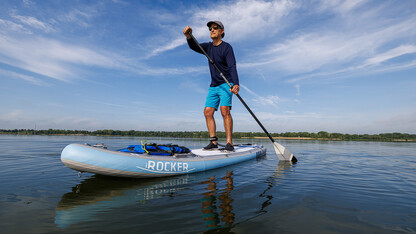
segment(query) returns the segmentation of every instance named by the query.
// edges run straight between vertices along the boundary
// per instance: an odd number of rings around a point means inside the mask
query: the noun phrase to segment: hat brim
[[[222,23],[218,21],[210,21],[207,23],[207,27],[209,27],[214,23],[218,25],[218,27],[219,25],[221,29],[224,29],[224,27]]]

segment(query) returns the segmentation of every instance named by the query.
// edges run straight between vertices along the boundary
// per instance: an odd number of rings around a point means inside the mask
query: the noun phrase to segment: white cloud
[[[410,109],[412,110],[404,110],[403,112],[397,113],[392,113],[388,115],[384,116],[381,116],[370,123],[368,123],[368,129],[374,130],[379,128],[379,126],[384,126],[382,131],[389,132],[415,133],[416,129],[416,112],[412,111],[415,109]]]
[[[89,22],[91,19],[99,15],[100,11],[98,10],[99,6],[83,6],[81,9],[77,8],[70,9],[68,12],[61,14],[57,17],[59,21],[65,22],[74,23],[82,27],[87,27],[91,26]]]
[[[280,100],[281,99],[277,96],[270,95],[266,97],[262,97],[260,96],[252,100],[256,101],[256,102],[266,106],[269,105],[275,106],[276,107]]]
[[[272,48],[263,53],[269,59],[263,63],[273,66],[277,66],[287,71],[299,73],[300,72],[307,72],[315,70],[325,65],[341,62],[347,62],[358,56],[360,52],[366,49],[370,46],[370,42],[367,42],[367,46],[359,39],[345,38],[344,35],[324,33],[310,33],[292,38],[283,43],[280,43],[270,46]]]
[[[8,31],[15,32],[19,32],[29,34],[31,33],[30,30],[28,30],[22,25],[11,21],[0,19],[0,28],[2,32]]]
[[[402,36],[397,30],[401,29],[402,24],[378,31],[355,35],[351,34],[347,35],[341,32],[334,32],[312,33],[299,36],[290,39],[283,43],[279,43],[271,46],[272,47],[263,54],[269,58],[263,64],[277,65],[285,70],[298,73],[303,72],[308,72],[316,70],[325,66],[339,66],[349,62],[361,61],[365,58],[371,56],[377,49],[391,41]],[[398,54],[396,50],[396,55],[402,55],[404,52]],[[393,55],[390,51],[389,56]],[[373,59],[368,61],[374,62]],[[379,58],[379,55],[374,56]]]
[[[302,113],[297,113],[293,111],[287,111],[282,114],[278,114],[267,112],[257,112],[256,115],[260,121],[265,127],[269,132],[284,132],[289,131],[293,132],[300,131],[306,131],[323,130],[316,127],[317,124],[324,123],[330,121],[339,120],[339,118],[335,116],[331,116],[323,115],[319,113],[308,112]],[[253,118],[249,113],[233,113],[233,116],[235,125],[235,129],[239,129],[239,131],[261,131],[261,129]],[[324,124],[321,126],[325,126]]]
[[[300,84],[295,84],[296,92],[297,90],[296,95],[299,96],[300,96]]]
[[[34,6],[35,4],[35,3],[29,0],[23,0],[23,4],[24,6],[29,8]]]
[[[25,128],[32,129],[36,125],[38,129],[46,129],[50,128],[57,129],[102,129],[105,125],[98,119],[84,117],[72,116],[50,116],[52,115],[44,116],[46,115],[41,116],[31,111],[25,110],[16,109],[6,113],[0,115],[0,128],[9,129],[20,129]]]
[[[192,81],[188,80],[185,81],[179,84],[180,89],[191,90],[201,94],[205,94],[207,93],[207,89],[205,89],[201,88],[201,86]]]
[[[259,111],[258,116],[265,120],[277,121],[282,120],[289,120],[291,121],[297,119],[297,120],[302,119],[302,120],[307,119],[322,119],[323,117],[321,114],[312,112],[296,114],[296,113],[279,114],[275,114],[267,112],[260,112]]]
[[[414,41],[416,22],[416,16],[407,17],[402,20],[385,20],[383,17],[384,12],[382,8],[364,16],[361,16],[360,12],[353,12],[354,7],[350,7],[348,16],[344,16],[341,20],[337,18],[332,23],[328,23],[329,27],[307,28],[289,36],[282,42],[272,43],[264,49],[261,55],[262,59],[255,62],[242,62],[240,67],[251,67],[255,66],[272,71],[280,70],[288,74],[299,74],[301,78],[292,78],[290,82],[295,82],[306,78],[350,72],[359,70],[368,72],[373,69],[376,73],[380,68],[376,66],[385,61],[407,54],[415,53],[415,45],[408,42],[393,48],[391,47],[401,41]],[[352,22],[361,21],[366,22],[352,27]],[[403,64],[397,63],[395,67],[398,68]],[[353,5],[356,6],[362,4],[360,1]]]
[[[193,29],[193,34],[199,41],[199,38],[207,38],[209,34],[206,25],[209,20],[219,20],[224,24],[227,41],[244,40],[250,39],[254,29],[257,37],[276,32],[285,27],[285,22],[281,20],[293,10],[298,7],[295,1],[288,0],[278,1],[269,1],[239,0],[234,2],[226,2],[221,4],[215,3],[215,6],[208,4],[206,8],[197,8],[193,9],[194,14],[190,15],[190,25]],[[158,47],[151,52],[151,56],[173,49],[187,43],[183,34],[175,37],[172,41]]]
[[[205,27],[206,22],[213,20],[219,20],[224,24],[227,40],[230,41],[245,39],[251,39],[252,35],[258,37],[264,34],[270,34],[278,31],[284,27],[286,22],[281,20],[299,6],[293,1],[288,0],[278,1],[264,1],[242,0],[239,1],[221,4],[215,4],[216,7],[208,6],[208,9],[202,9],[198,11],[192,16],[193,22],[198,23],[203,22]]]
[[[53,32],[56,31],[50,24],[43,22],[32,16],[25,16],[17,15],[13,14],[12,17],[16,19],[22,23],[29,26],[49,33],[49,32]]]
[[[15,78],[30,82],[31,83],[40,86],[49,86],[49,84],[45,82],[38,78],[32,77],[34,76],[25,75],[10,71],[2,70],[0,68],[0,76],[3,77]]]
[[[0,35],[0,62],[46,76],[64,81],[72,78],[76,76],[71,64],[90,66],[113,67],[121,66],[109,56],[104,55],[87,48],[75,45],[67,44],[55,40],[38,37],[34,37],[25,39],[15,38]]]
[[[416,60],[410,60],[412,61],[401,62],[403,63],[385,65],[381,66],[372,67],[370,66],[374,64],[366,64],[342,68],[338,70],[327,71],[319,72],[315,72],[310,74],[302,75],[297,76],[286,81],[289,83],[293,83],[308,79],[317,78],[321,78],[324,80],[330,80],[343,79],[349,77],[356,77],[358,73],[359,75],[377,74],[391,72],[402,70],[412,69],[416,67]]]
[[[270,95],[266,97],[263,97],[257,94],[244,85],[240,84],[241,87],[249,93],[256,97],[252,100],[255,101],[255,102],[265,106],[270,105],[277,107],[277,105],[280,101],[280,99],[279,97],[274,95]]]
[[[13,110],[0,116],[0,120],[7,121],[12,121],[21,116],[22,116],[22,111],[17,109]]]
[[[71,44],[51,39],[40,37],[33,37],[29,39],[4,36],[0,34],[0,62],[48,77],[64,81],[69,81],[81,77],[80,70],[83,66],[91,66],[128,71],[138,74],[151,75],[160,75],[167,74],[174,75],[192,73],[203,73],[207,71],[206,66],[173,68],[157,67],[153,67],[134,61],[119,54],[103,50],[96,50],[84,46]]]
[[[375,56],[366,60],[364,64],[367,65],[378,64],[394,58],[399,57],[403,55],[409,54],[416,53],[416,46],[414,45],[402,45],[395,48],[380,54],[378,54]]]
[[[339,14],[344,15],[350,12],[356,8],[368,1],[366,0],[322,0],[318,3],[318,7],[317,9],[322,12],[327,11],[333,11],[338,13]]]
[[[157,55],[166,51],[171,50],[175,48],[185,44],[186,42],[186,40],[184,36],[182,36],[180,37],[175,39],[168,43],[168,44],[158,47],[152,51],[150,53],[147,57],[151,57]]]

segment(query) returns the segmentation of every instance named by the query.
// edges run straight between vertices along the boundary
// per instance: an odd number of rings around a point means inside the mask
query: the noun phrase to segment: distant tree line
[[[14,129],[12,130],[0,129],[0,134],[27,135],[80,135],[103,136],[123,136],[146,137],[163,137],[186,138],[209,138],[209,133],[206,131],[142,131],[128,130],[130,131],[112,130],[108,129],[91,131],[83,130],[69,130],[51,129],[45,130],[23,129]],[[317,133],[299,132],[271,133],[272,137],[277,138],[279,137],[291,139],[306,139],[329,140],[341,140],[346,141],[350,140],[359,141],[416,141],[416,134],[400,133],[363,134],[353,134],[331,133],[321,131]],[[233,138],[244,138],[267,137],[265,133],[261,132],[233,132]],[[225,138],[225,132],[217,132],[217,137],[221,138]]]

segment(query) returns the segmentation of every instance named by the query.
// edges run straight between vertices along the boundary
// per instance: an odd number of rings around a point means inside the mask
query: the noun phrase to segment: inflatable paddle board
[[[234,164],[259,157],[265,154],[266,150],[262,145],[258,145],[244,144],[235,146],[235,152],[217,150],[211,151],[205,151],[201,149],[196,149],[192,150],[188,153],[175,153],[172,155],[154,155],[146,153],[124,152],[106,149],[106,147],[97,147],[84,144],[70,144],[64,148],[61,154],[61,161],[68,167],[80,172],[87,172],[104,175],[123,177],[128,177],[143,178],[171,176],[199,172],[209,170]]]

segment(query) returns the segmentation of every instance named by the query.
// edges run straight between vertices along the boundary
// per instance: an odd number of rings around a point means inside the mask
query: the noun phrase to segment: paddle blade
[[[297,160],[296,158],[290,151],[280,144],[276,142],[273,142],[274,148],[277,155],[280,161],[286,161],[297,162]]]

